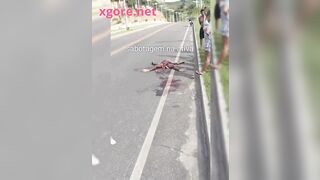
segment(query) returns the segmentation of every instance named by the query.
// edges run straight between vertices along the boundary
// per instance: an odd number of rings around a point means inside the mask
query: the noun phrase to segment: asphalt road
[[[93,108],[94,113],[93,118],[94,123],[93,154],[96,161],[93,167],[94,180],[100,180],[129,179],[135,173],[140,175],[141,179],[152,180],[167,180],[208,179],[208,154],[204,147],[201,124],[198,119],[197,98],[195,90],[194,73],[194,52],[190,49],[178,52],[181,45],[186,48],[193,48],[192,28],[188,28],[188,23],[178,23],[162,25],[150,28],[110,40],[110,34],[106,33],[108,25],[100,21],[93,24],[93,40],[92,48]],[[141,68],[150,67],[151,62],[159,62],[165,59],[174,61],[179,54],[178,61],[186,61],[181,67],[186,71],[182,72],[174,72],[168,93],[164,93],[164,89],[167,85],[170,69],[158,72],[142,73]],[[134,52],[127,50],[133,46],[146,47],[170,47],[176,51],[148,52]],[[142,147],[145,142],[151,142],[150,146]],[[138,161],[138,157],[145,157],[146,161]],[[159,122],[154,126],[153,121],[159,117]],[[152,127],[155,127],[155,134],[150,134]],[[141,172],[136,170],[142,168]],[[163,106],[160,105],[163,100]]]

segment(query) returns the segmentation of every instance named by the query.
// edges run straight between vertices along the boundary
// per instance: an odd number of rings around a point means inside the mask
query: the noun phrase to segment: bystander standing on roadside
[[[213,68],[218,69],[219,69],[222,63],[227,57],[229,54],[229,0],[222,0],[220,1],[221,15],[221,29],[223,44],[223,49],[221,53],[217,63],[212,65]]]
[[[199,36],[200,38],[200,47],[202,48],[203,41],[204,37],[204,34],[203,25],[205,21],[205,13],[204,9],[201,9],[200,12],[200,17],[199,15],[198,19],[200,26]]]
[[[218,30],[219,28],[220,21],[221,17],[221,11],[220,7],[219,3],[220,5],[220,0],[217,0],[215,6],[214,10],[215,22],[215,29]]]
[[[211,14],[209,9],[206,14],[206,19],[204,23],[203,29],[204,31],[205,49],[206,57],[205,62],[203,66],[201,71],[196,71],[196,74],[200,75],[204,74],[207,70],[211,60],[212,56],[212,27],[210,19]]]

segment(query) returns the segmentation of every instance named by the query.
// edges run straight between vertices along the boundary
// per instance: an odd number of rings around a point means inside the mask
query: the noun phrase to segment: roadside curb
[[[211,127],[211,119],[209,101],[208,95],[206,91],[203,76],[200,76],[195,73],[195,80],[197,96],[198,101],[199,105],[198,110],[199,108],[199,120],[201,124],[201,132],[204,139],[203,141],[205,148],[205,157],[207,157],[209,161],[207,165],[208,167],[208,176],[210,179],[211,163],[211,135],[210,131]],[[195,60],[195,64],[196,70],[200,70],[201,64],[200,54],[199,52],[197,39],[195,33],[195,28],[193,24],[192,26],[193,34],[194,46]]]
[[[228,116],[226,110],[227,108],[223,93],[223,88],[219,71],[215,70],[211,70],[211,94],[210,105],[203,77],[201,76],[195,75],[196,83],[198,87],[196,87],[199,100],[200,100],[200,121],[204,122],[202,126],[205,132],[204,132],[206,147],[208,153],[207,157],[209,157],[209,167],[210,179],[221,180],[225,180],[229,179],[229,145]],[[195,61],[196,69],[200,71],[200,56],[194,25],[193,27],[193,33],[195,52]],[[215,52],[215,47],[213,43],[212,48],[213,46],[212,52]],[[216,61],[216,53],[214,53],[214,61]]]
[[[200,88],[201,104],[204,115],[204,119],[206,123],[206,132],[208,137],[209,143],[211,142],[210,131],[209,132],[211,126],[210,119],[210,113],[209,100],[205,87],[203,76],[194,75],[199,78],[194,78],[199,81],[198,82],[200,86],[199,86]],[[201,64],[200,60],[201,60],[199,51],[197,39],[196,40],[194,25],[193,27],[193,33],[194,43],[196,55],[196,66],[197,70],[200,70]]]
[[[227,107],[224,96],[223,91],[223,87],[219,71],[213,69],[211,72],[210,92],[211,92],[210,106],[211,118],[211,127],[210,131],[211,141],[215,143],[210,143],[210,178],[217,180],[229,180],[229,133],[228,124],[229,122],[227,112]],[[213,58],[211,59],[212,63],[216,63],[217,61],[215,44],[213,40],[212,45]]]

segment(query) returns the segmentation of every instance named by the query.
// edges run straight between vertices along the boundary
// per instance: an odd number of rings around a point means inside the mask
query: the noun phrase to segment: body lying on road
[[[177,62],[177,63],[166,60],[161,61],[159,64],[157,64],[153,62],[151,64],[154,66],[151,68],[146,68],[141,71],[145,72],[149,72],[154,71],[160,69],[173,69],[177,71],[182,71],[183,69],[177,67],[177,65],[184,64],[184,62]]]

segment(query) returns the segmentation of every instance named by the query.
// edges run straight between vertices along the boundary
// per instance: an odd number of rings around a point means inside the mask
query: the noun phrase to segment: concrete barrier
[[[199,99],[199,107],[201,115],[199,116],[200,120],[204,122],[204,127],[205,140],[207,144],[207,149],[209,153],[210,165],[210,179],[215,180],[229,180],[229,154],[228,125],[228,119],[226,109],[226,104],[224,100],[223,91],[221,83],[220,76],[218,71],[213,70],[211,73],[211,96],[210,103],[205,89],[204,80],[202,76],[195,75],[196,86],[197,92]],[[199,52],[198,47],[194,25],[193,25],[193,34],[195,54],[195,63],[196,69],[200,70],[200,63],[201,61]],[[212,48],[213,46],[212,52],[215,52],[215,48],[213,43]],[[213,56],[213,63],[216,58],[217,57]]]

